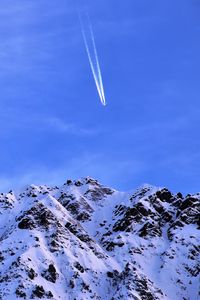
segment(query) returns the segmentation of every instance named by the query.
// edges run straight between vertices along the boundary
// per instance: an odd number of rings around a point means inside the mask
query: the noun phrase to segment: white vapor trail
[[[94,61],[93,61],[91,53],[85,30],[84,29],[83,22],[80,14],[79,12],[79,17],[81,28],[83,38],[85,46],[89,61],[92,72],[96,86],[101,102],[104,105],[106,105],[105,95],[104,90],[101,72],[97,51],[95,43],[94,35],[92,27],[88,14],[87,15],[87,22],[89,27],[89,31],[92,43],[93,49]]]
[[[89,16],[88,18],[89,24],[91,36],[92,38],[93,47],[95,56],[97,69],[99,82],[101,90],[102,98],[103,100],[103,104],[106,105],[106,102],[105,97],[103,84],[101,72],[99,62],[97,51],[94,38],[94,34],[92,28],[91,23],[89,19]]]

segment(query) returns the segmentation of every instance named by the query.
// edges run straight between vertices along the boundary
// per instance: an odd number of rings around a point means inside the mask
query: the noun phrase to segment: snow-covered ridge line
[[[198,298],[199,258],[199,212],[200,194],[184,196],[180,193],[174,194],[165,188],[158,188],[148,185],[144,185],[132,192],[120,192],[100,184],[97,180],[87,177],[79,180],[68,180],[60,187],[56,186],[52,187],[31,185],[18,193],[12,192],[0,194],[0,299],[4,300],[27,299],[54,299],[85,300],[89,299],[108,300],[129,299],[142,300],[166,299],[175,300],[183,299],[192,300]]]

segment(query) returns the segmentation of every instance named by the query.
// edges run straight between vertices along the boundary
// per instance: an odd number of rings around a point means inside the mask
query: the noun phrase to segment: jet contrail
[[[89,31],[92,43],[93,48],[92,52],[93,50],[94,61],[92,58],[91,51],[87,38],[86,33],[84,29],[83,22],[80,14],[79,12],[79,17],[81,28],[81,30],[85,46],[89,61],[92,72],[96,86],[101,102],[104,105],[106,105],[105,95],[104,91],[102,78],[97,51],[95,42],[94,35],[91,23],[88,14],[86,14],[87,16],[87,20],[89,28]]]
[[[104,100],[103,99],[101,85],[99,81],[98,74],[98,72],[96,75],[96,72],[92,59],[89,48],[86,37],[85,33],[82,28],[82,33],[86,49],[90,65],[93,75],[97,89],[100,99],[102,103],[103,104],[104,104]]]
[[[96,63],[98,75],[99,82],[101,90],[102,97],[103,101],[103,104],[106,105],[106,102],[105,97],[103,84],[101,72],[99,62],[97,51],[94,38],[94,35],[91,23],[88,15],[88,19],[90,31],[92,39],[93,46],[95,58],[96,59]]]

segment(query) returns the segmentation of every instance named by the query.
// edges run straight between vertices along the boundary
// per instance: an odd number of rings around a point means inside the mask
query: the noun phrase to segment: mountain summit
[[[31,185],[20,193],[0,193],[0,299],[4,300],[27,299],[84,300],[112,300],[127,299],[141,300],[194,300],[198,298],[199,278],[200,269],[198,240],[200,227],[199,218],[199,212],[200,194],[184,196],[180,193],[174,194],[167,189],[145,185],[132,192],[120,192],[100,184],[97,180],[88,177],[76,181],[68,180],[60,187],[56,186],[52,187]]]

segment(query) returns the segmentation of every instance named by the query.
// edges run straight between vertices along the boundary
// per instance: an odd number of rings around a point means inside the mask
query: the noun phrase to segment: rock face
[[[199,250],[200,208],[200,194],[183,196],[179,193],[175,195],[165,188],[158,188],[146,185],[139,188],[134,192],[119,192],[101,185],[98,181],[90,178],[85,178],[77,181],[67,180],[62,187],[31,186],[19,194],[12,192],[0,195],[0,299],[5,300],[26,299],[85,300],[89,299],[104,300],[132,299],[137,300],[149,300],[164,299],[189,300],[198,299],[200,264]]]

